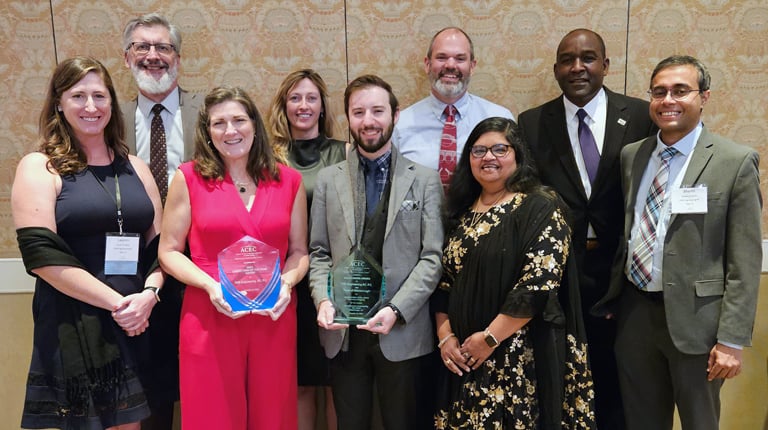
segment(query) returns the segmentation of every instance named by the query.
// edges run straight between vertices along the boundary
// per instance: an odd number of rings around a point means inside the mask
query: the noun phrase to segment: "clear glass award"
[[[218,267],[223,297],[234,311],[267,310],[272,309],[276,304],[279,294],[281,285],[280,272],[280,257],[277,249],[249,236],[245,236],[239,240],[218,253]]]
[[[385,294],[385,278],[380,265],[375,262],[373,258],[356,247],[350,255],[333,267],[329,274],[328,287],[329,297],[335,308],[334,322],[345,324],[365,324],[381,307]]]

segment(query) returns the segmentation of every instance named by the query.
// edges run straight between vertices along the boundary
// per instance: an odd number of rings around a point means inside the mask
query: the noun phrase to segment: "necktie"
[[[441,141],[439,157],[438,170],[444,191],[447,192],[451,177],[456,167],[457,153],[457,137],[455,119],[455,107],[452,105],[447,105],[444,111],[446,118],[441,137]]]
[[[382,191],[381,190],[379,178],[379,169],[376,162],[373,160],[364,159],[364,170],[366,198],[366,213],[370,216],[379,203]]]
[[[594,137],[590,129],[584,120],[587,115],[586,111],[584,109],[580,109],[576,112],[579,119],[578,130],[579,142],[590,182],[593,183],[597,173],[600,157]]]
[[[162,119],[160,115],[164,108],[162,104],[155,104],[152,109],[153,117],[151,123],[150,146],[150,170],[160,191],[162,202],[165,203],[168,189],[167,154],[167,148],[165,131]]]
[[[675,148],[669,147],[659,152],[661,164],[655,177],[649,189],[638,232],[639,236],[636,246],[631,256],[630,277],[637,287],[643,291],[651,280],[653,246],[656,240],[656,228],[659,218],[660,210],[663,202],[669,174],[669,160],[678,152]]]

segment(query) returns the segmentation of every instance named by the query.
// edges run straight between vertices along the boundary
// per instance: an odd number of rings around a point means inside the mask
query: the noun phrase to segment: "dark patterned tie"
[[[163,205],[165,202],[168,190],[167,151],[166,136],[161,114],[164,108],[162,104],[155,104],[152,109],[153,116],[151,124],[150,147],[150,169],[152,174],[159,189]]]
[[[444,111],[446,118],[441,137],[441,142],[439,156],[438,170],[444,191],[447,192],[451,178],[456,166],[457,156],[457,131],[455,121],[455,107],[452,105],[447,105]]]
[[[580,109],[576,112],[579,119],[578,129],[579,141],[583,157],[587,171],[590,183],[594,183],[600,160],[600,154],[599,154],[594,136],[590,129],[584,120],[587,115],[586,111],[584,109]]]
[[[638,232],[639,239],[635,248],[632,253],[629,275],[634,284],[643,291],[652,278],[651,273],[654,242],[656,242],[656,228],[659,218],[661,207],[663,203],[669,175],[669,161],[678,152],[676,148],[669,147],[660,151],[661,165],[649,189]]]

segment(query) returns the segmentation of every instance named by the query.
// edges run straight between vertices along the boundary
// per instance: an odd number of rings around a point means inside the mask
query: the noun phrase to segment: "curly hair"
[[[445,211],[446,232],[452,231],[458,224],[462,215],[470,208],[482,191],[482,186],[474,177],[470,167],[471,149],[481,136],[490,132],[496,132],[501,133],[512,147],[517,166],[513,173],[505,180],[505,190],[512,192],[530,193],[544,190],[518,125],[513,120],[499,117],[490,117],[478,123],[469,136],[463,149],[450,183]]]
[[[279,172],[276,160],[272,151],[262,118],[256,106],[246,92],[241,87],[220,86],[212,90],[206,95],[204,103],[199,112],[195,136],[195,145],[194,160],[196,161],[195,170],[206,179],[223,180],[225,172],[225,166],[220,154],[212,144],[209,130],[210,122],[209,111],[214,106],[229,101],[233,101],[242,105],[251,121],[254,129],[254,141],[248,154],[247,171],[257,184],[261,180],[279,180]]]
[[[286,107],[290,91],[303,79],[307,79],[315,85],[319,91],[321,102],[321,111],[318,126],[319,136],[333,137],[334,122],[333,116],[330,112],[328,101],[328,89],[322,77],[315,71],[311,69],[302,69],[291,73],[283,80],[272,101],[267,116],[267,124],[272,146],[276,159],[286,165],[288,155],[293,139],[291,135],[291,126],[286,114]]]
[[[39,130],[40,142],[38,150],[49,157],[48,168],[62,175],[72,174],[82,171],[87,168],[87,158],[80,145],[71,126],[66,119],[63,113],[59,110],[63,93],[73,87],[89,73],[94,73],[100,77],[109,92],[111,105],[111,117],[104,130],[104,139],[108,148],[118,157],[128,159],[128,148],[125,142],[125,130],[123,117],[112,80],[106,68],[95,58],[79,56],[64,60],[55,69],[49,83],[46,98],[39,119]]]

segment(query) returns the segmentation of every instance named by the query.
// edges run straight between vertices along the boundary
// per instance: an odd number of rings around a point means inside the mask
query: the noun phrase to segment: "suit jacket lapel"
[[[197,123],[197,111],[192,104],[191,100],[195,95],[191,94],[179,88],[180,99],[179,103],[182,117],[182,130],[184,143],[184,161],[192,159],[194,151],[194,144],[186,144],[186,142],[194,142],[195,130]]]
[[[126,130],[125,137],[125,141],[131,154],[136,154],[137,152],[136,144],[135,121],[135,114],[137,107],[137,97],[124,105],[123,113]]]
[[[337,170],[334,176],[334,185],[340,204],[341,214],[347,228],[350,243],[357,245],[356,230],[357,223],[355,215],[356,211],[364,216],[364,206],[360,213],[356,208],[359,204],[359,198],[357,198],[356,185],[359,178],[358,160],[356,154],[350,154],[347,160],[347,163],[336,166]]]
[[[391,176],[392,180],[384,238],[386,239],[394,223],[395,219],[410,188],[415,178],[414,167],[412,163],[400,155],[396,148],[392,145],[392,174]]]
[[[606,180],[604,174],[613,170],[613,164],[619,162],[619,156],[626,131],[626,126],[629,120],[627,111],[627,105],[621,98],[617,98],[613,92],[605,88],[607,100],[607,105],[605,131],[599,169],[593,188],[593,196],[594,190]]]
[[[632,225],[634,221],[634,208],[637,198],[644,198],[646,190],[639,190],[638,188],[645,170],[656,146],[656,136],[652,136],[643,141],[638,148],[633,160],[629,178],[630,182],[624,192],[627,193],[625,213],[626,213],[625,232],[627,240],[629,238]]]
[[[691,186],[696,184],[703,171],[711,159],[713,155],[712,147],[714,142],[710,138],[710,136],[706,129],[702,129],[702,131],[692,153],[680,186]],[[670,218],[669,224],[671,225],[677,215],[673,213]]]

